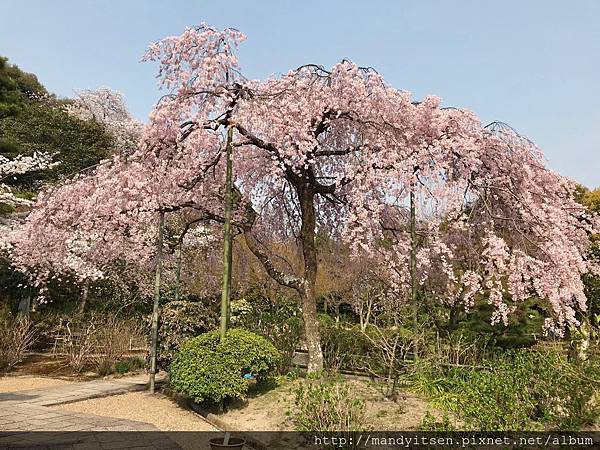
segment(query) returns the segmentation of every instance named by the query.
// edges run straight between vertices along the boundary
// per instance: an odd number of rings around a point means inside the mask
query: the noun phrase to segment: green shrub
[[[335,319],[330,315],[326,313],[319,312],[317,315],[317,318],[321,327],[326,328],[324,329],[335,327],[336,323]]]
[[[464,421],[467,429],[493,431],[543,429],[577,429],[586,424],[592,423],[599,415],[598,405],[592,399],[599,383],[593,379],[593,365],[583,365],[570,362],[560,349],[540,349],[535,351],[515,350],[488,362],[490,370],[457,367],[441,372],[421,373],[416,380],[417,389],[429,395],[436,406],[457,412]]]
[[[288,373],[291,367],[294,352],[298,348],[304,332],[303,323],[295,300],[284,297],[278,297],[275,301],[263,295],[258,290],[254,289],[249,291],[242,297],[231,302],[231,321],[235,326],[249,330],[266,338],[277,348],[281,355],[281,362],[276,371],[282,375]]]
[[[217,324],[217,318],[215,313],[200,302],[182,301],[172,301],[162,306],[159,330],[159,350],[158,361],[161,367],[167,368],[171,362],[174,355],[184,341],[192,337],[197,336],[210,330],[215,328]]]
[[[129,365],[131,370],[138,370],[143,369],[146,367],[146,363],[145,359],[139,356],[133,356],[128,358],[127,357],[126,361]]]
[[[357,397],[356,393],[352,390],[348,382],[341,379],[324,376],[306,380],[301,382],[295,391],[295,402],[296,410],[293,420],[298,431],[322,432],[347,431],[362,431],[367,429],[365,401]]]
[[[5,203],[0,202],[0,215],[8,215],[14,213],[16,210],[12,205]]]
[[[119,374],[124,374],[130,371],[131,369],[129,365],[126,361],[118,361],[115,365],[115,371]]]
[[[321,336],[321,344],[324,357],[325,368],[332,370],[354,370],[362,368],[366,366],[372,350],[372,345],[370,342],[360,330],[359,326],[346,323],[335,323],[328,315],[320,314],[319,317]]]
[[[264,338],[248,331],[240,329],[232,329],[227,332],[226,337],[221,341],[218,330],[189,339],[183,344],[170,365],[170,375],[171,385],[174,390],[190,396],[197,402],[211,401],[218,402],[232,398],[244,398],[248,389],[249,381],[244,378],[244,374],[251,374],[259,381],[264,380],[277,366],[280,362],[280,357],[276,348]]]
[[[126,373],[144,368],[145,362],[142,358],[138,357],[131,357],[118,361],[115,365],[115,371],[120,374],[124,374]]]
[[[372,325],[368,326],[363,333],[358,325],[342,322],[338,323],[320,319],[321,343],[324,356],[325,368],[332,370],[367,370],[371,373],[391,379],[396,378],[407,370],[406,361],[412,358],[413,352],[413,331],[404,327],[379,327]]]
[[[441,420],[436,419],[436,417],[429,412],[428,410],[422,420],[422,423],[420,429],[421,431],[442,432],[448,432],[457,431],[454,425],[447,414],[444,414]]]

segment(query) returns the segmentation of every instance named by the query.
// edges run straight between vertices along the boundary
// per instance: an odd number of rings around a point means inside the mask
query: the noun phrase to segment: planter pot
[[[225,449],[234,450],[242,450],[245,443],[245,439],[232,437],[229,440],[228,444],[224,444],[224,438],[213,438],[209,440],[211,450],[221,450]]]

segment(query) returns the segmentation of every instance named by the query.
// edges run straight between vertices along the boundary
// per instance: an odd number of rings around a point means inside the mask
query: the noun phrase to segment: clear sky
[[[24,0],[0,0],[0,53],[25,70],[35,73],[49,90],[63,96],[71,96],[73,89],[106,86],[122,91],[134,115],[143,121],[159,95],[154,77],[157,67],[138,62],[148,43],[168,35],[180,34],[185,27],[204,22],[220,28],[235,27],[248,35],[239,52],[242,67],[247,78],[264,78],[310,62],[329,66],[344,58],[377,69],[393,86],[412,92],[417,99],[428,94],[440,95],[446,105],[468,108],[476,112],[484,122],[503,120],[533,140],[543,149],[552,168],[591,187],[600,186],[600,0],[445,0],[354,1],[350,0],[213,1],[195,0],[162,1]]]

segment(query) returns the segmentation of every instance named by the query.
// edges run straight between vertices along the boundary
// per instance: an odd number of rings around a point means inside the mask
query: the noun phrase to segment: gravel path
[[[133,392],[125,394],[88,400],[55,406],[50,409],[73,413],[85,413],[100,416],[148,423],[153,425],[161,431],[219,431],[193,412],[179,407],[174,401],[160,394],[152,395],[145,392]],[[197,435],[182,433],[168,436],[183,449],[193,449],[204,448],[199,444]]]
[[[125,394],[106,397],[53,406],[52,409],[75,412],[93,414],[99,416],[110,417],[144,422],[154,424],[160,431],[215,431],[216,429],[193,412],[179,407],[175,402],[160,394],[152,395],[145,392],[133,392]]]
[[[42,379],[34,377],[7,377],[2,380],[4,391],[0,391],[0,448],[13,447],[24,447],[36,448],[41,445],[54,444],[58,448],[120,449],[138,447],[146,449],[173,450],[180,447],[166,435],[162,434],[156,426],[139,418],[133,420],[119,415],[119,410],[135,407],[142,411],[146,409],[143,403],[149,400],[144,398],[136,402],[129,401],[129,406],[112,406],[110,411],[104,410],[105,414],[96,414],[96,409],[91,409],[88,413],[50,407],[68,402],[121,394],[125,392],[138,391],[145,388],[147,380],[147,374],[107,380],[94,380],[87,382],[59,382],[63,380]],[[159,375],[159,381],[164,377]]]
[[[141,421],[130,421],[116,417],[104,417],[97,415],[72,413],[68,411],[51,410],[48,406],[141,390],[146,388],[147,375],[140,375],[108,380],[95,380],[87,382],[63,382],[59,380],[30,377],[7,377],[3,379],[3,384],[4,391],[0,391],[0,431],[26,431],[31,430],[44,431],[65,430],[69,431],[90,430],[96,429],[100,431],[125,428],[135,430],[158,430],[154,425]],[[158,381],[164,379],[164,374],[159,374]]]
[[[0,393],[26,391],[24,390],[40,389],[65,385],[74,383],[71,381],[52,378],[29,376],[5,376],[0,378]]]

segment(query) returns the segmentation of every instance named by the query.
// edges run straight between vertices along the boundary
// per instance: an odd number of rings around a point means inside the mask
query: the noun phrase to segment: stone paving
[[[76,383],[49,388],[5,393],[0,393],[0,449],[26,447],[62,449],[118,449],[122,448],[175,449],[179,447],[153,425],[141,422],[52,409],[50,406],[146,389],[147,383],[147,375],[142,375],[111,380],[96,380],[88,382]]]
[[[62,385],[54,387],[6,393],[0,393],[0,402],[13,401],[43,406],[49,406],[70,403],[78,401],[135,391],[141,391],[147,389],[148,375],[139,375],[109,380],[98,380]],[[164,374],[157,374],[157,382],[164,380]],[[0,418],[3,412],[0,411]]]

